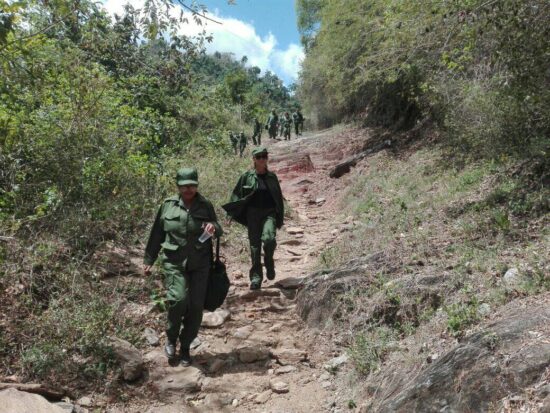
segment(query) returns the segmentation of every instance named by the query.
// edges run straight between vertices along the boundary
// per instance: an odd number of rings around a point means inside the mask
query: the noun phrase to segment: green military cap
[[[263,147],[257,147],[252,150],[252,156],[254,157],[260,154],[268,154],[267,148]]]
[[[182,168],[177,171],[176,178],[176,182],[178,186],[189,185],[198,185],[198,173],[196,168]]]

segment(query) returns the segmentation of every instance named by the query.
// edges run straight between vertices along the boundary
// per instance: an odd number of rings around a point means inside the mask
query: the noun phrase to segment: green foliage
[[[212,163],[229,149],[225,140],[227,129],[243,129],[253,116],[264,116],[272,106],[287,107],[294,104],[282,82],[268,71],[262,78],[259,71],[245,66],[246,61],[236,62],[228,55],[213,57],[200,53],[200,44],[174,35],[168,41],[160,34],[173,31],[178,22],[155,11],[155,2],[140,12],[130,7],[113,22],[91,2],[59,2],[50,4],[32,2],[23,7],[9,6],[18,25],[11,27],[8,34],[24,40],[9,43],[2,49],[0,71],[0,122],[2,151],[0,158],[2,170],[0,200],[2,216],[10,227],[28,231],[57,232],[80,248],[89,248],[106,239],[125,239],[144,229],[143,223],[165,191],[158,179],[174,166],[171,161],[196,151],[207,150],[211,152],[207,160]],[[48,16],[68,16],[49,30]],[[139,43],[138,38],[146,30],[151,38],[149,42]]]
[[[365,376],[377,369],[379,365],[384,359],[390,351],[390,345],[392,341],[396,340],[395,332],[391,329],[384,327],[379,327],[367,332],[356,335],[353,342],[348,351],[354,367],[359,374]]]
[[[51,307],[38,319],[34,319],[31,323],[39,323],[41,334],[40,340],[33,341],[24,349],[21,361],[21,366],[28,377],[44,378],[52,375],[65,374],[75,370],[78,359],[91,357],[90,364],[91,370],[83,372],[87,376],[100,374],[106,372],[106,365],[114,363],[106,339],[108,335],[113,332],[114,320],[116,313],[113,306],[101,298],[94,297],[86,301],[78,302],[68,299],[63,299],[51,301]],[[30,331],[37,326],[29,326],[27,331]]]
[[[251,119],[256,115],[261,121],[271,108],[290,108],[297,105],[286,86],[271,72],[264,73],[227,54],[205,55],[204,43],[210,40],[205,34],[190,38],[177,27],[186,20],[169,11],[177,3],[170,0],[147,1],[139,11],[127,5],[123,13],[112,20],[97,2],[69,0],[9,2],[0,0],[0,230],[3,235],[0,247],[0,289],[16,288],[16,295],[2,296],[2,305],[14,306],[14,320],[25,319],[24,336],[18,323],[0,339],[0,353],[7,355],[2,370],[20,367],[27,377],[69,382],[75,377],[95,379],[106,376],[114,365],[105,338],[113,334],[138,344],[141,325],[135,326],[118,312],[120,303],[97,282],[93,252],[110,239],[129,248],[144,240],[159,202],[174,191],[174,171],[181,166],[197,166],[200,177],[200,191],[218,205],[226,201],[238,174],[251,165],[249,161],[229,156],[228,130],[252,130]],[[149,286],[130,284],[112,289],[129,301],[164,305],[159,293]],[[204,7],[188,2],[196,20]]]
[[[479,303],[475,297],[473,297],[466,302],[457,303],[444,307],[444,311],[447,313],[448,317],[447,325],[450,332],[456,336],[461,336],[468,327],[476,322],[480,319],[479,312]]]
[[[306,51],[298,92],[313,120],[320,126],[327,126],[353,115],[370,124],[399,129],[410,129],[420,120],[430,118],[437,123],[453,156],[460,158],[498,157],[503,154],[532,157],[544,157],[548,150],[550,88],[548,88],[547,57],[550,52],[547,25],[550,11],[544,0],[504,1],[463,0],[451,2],[430,0],[422,2],[341,0],[330,1],[300,0],[297,5],[299,27]]]

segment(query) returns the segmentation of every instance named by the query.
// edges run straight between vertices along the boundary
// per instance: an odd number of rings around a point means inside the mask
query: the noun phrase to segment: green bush
[[[444,310],[447,314],[448,318],[447,325],[450,332],[455,336],[461,336],[468,327],[476,322],[480,319],[479,312],[479,303],[475,297],[467,302],[462,302],[449,305],[444,307]]]
[[[370,331],[363,333],[357,334],[354,338],[353,342],[348,351],[355,369],[359,374],[365,376],[376,370],[390,351],[390,343],[397,339],[395,332],[391,329],[386,327],[378,327]]]

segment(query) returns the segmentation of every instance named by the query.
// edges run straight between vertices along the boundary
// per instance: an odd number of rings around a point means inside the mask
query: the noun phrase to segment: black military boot
[[[274,280],[276,275],[275,272],[274,266],[266,266],[266,276],[268,280]]]
[[[171,341],[167,340],[165,346],[165,353],[169,359],[174,359],[176,355],[176,343]]]
[[[257,279],[253,279],[250,284],[250,290],[257,290],[261,289],[261,279],[259,279],[255,278]]]
[[[180,351],[181,352],[180,357],[180,366],[186,367],[191,365],[192,363],[192,359],[190,355],[190,351],[189,348],[184,348],[182,347]]]

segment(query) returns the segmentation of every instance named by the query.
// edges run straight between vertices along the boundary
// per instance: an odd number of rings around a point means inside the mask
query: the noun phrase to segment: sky
[[[199,27],[192,23],[182,26],[182,33],[190,35],[199,33],[203,28],[214,37],[213,42],[206,46],[208,52],[232,52],[238,60],[246,55],[250,66],[257,66],[264,72],[268,69],[276,74],[288,85],[296,80],[300,67],[300,63],[303,58],[303,49],[300,43],[296,23],[294,0],[235,0],[233,4],[228,4],[227,0],[201,0],[196,3],[207,6],[209,16],[222,24],[205,21],[206,27]],[[104,5],[110,13],[121,13],[124,4],[129,3],[139,9],[145,0],[105,0]]]

